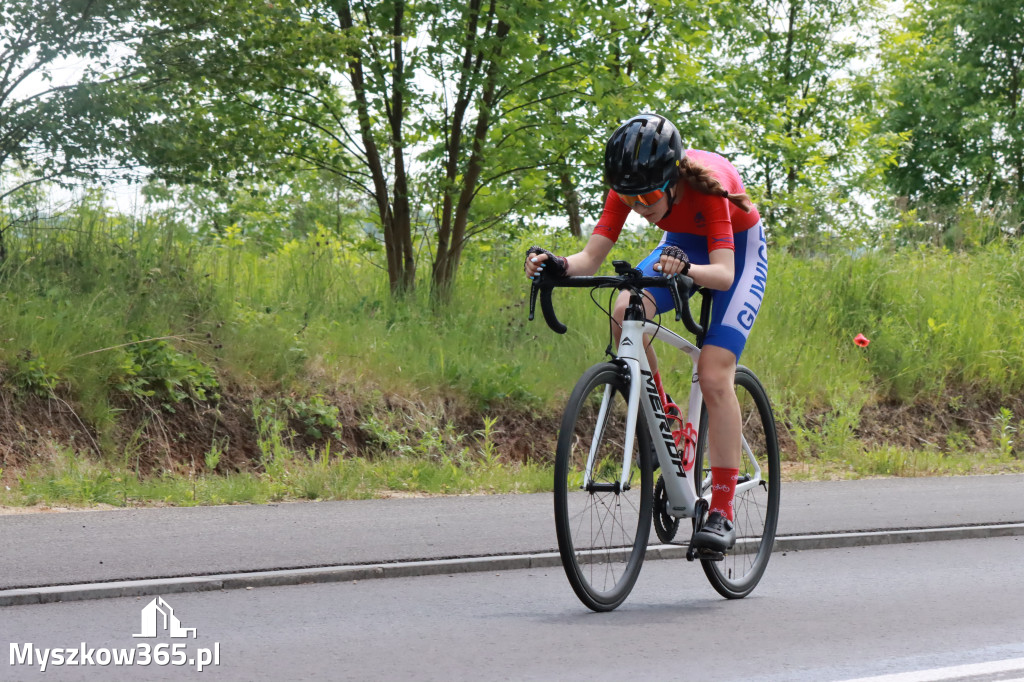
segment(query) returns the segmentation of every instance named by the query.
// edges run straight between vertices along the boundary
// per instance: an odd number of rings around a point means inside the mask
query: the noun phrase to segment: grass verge
[[[538,463],[506,464],[478,452],[460,461],[408,455],[377,459],[336,457],[328,451],[314,451],[271,464],[266,471],[219,474],[198,472],[172,473],[143,477],[128,468],[112,468],[66,448],[54,447],[52,456],[35,463],[19,475],[7,475],[7,483],[0,488],[0,506],[33,507],[92,507],[105,504],[114,507],[246,504],[292,501],[345,500],[415,496],[552,492],[553,467]],[[1024,461],[1007,451],[949,453],[936,448],[912,449],[886,445],[873,448],[859,448],[847,456],[810,457],[783,462],[783,481],[840,480],[878,477],[906,477],[1024,473]]]
[[[167,473],[156,476],[140,477],[131,469],[113,468],[81,456],[76,452],[61,448],[49,461],[34,464],[0,490],[0,506],[57,506],[86,507],[105,505],[117,507],[252,504],[287,501],[343,500],[404,496],[519,493],[542,492],[551,490],[551,467],[531,463],[511,465],[484,461],[460,464],[410,456],[378,460],[333,457],[325,452],[292,459],[268,472],[240,472],[224,474],[193,473],[189,474]]]

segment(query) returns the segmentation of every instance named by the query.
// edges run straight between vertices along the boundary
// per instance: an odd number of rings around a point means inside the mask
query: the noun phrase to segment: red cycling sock
[[[712,497],[709,512],[718,512],[726,516],[731,522],[734,518],[733,513],[733,503],[739,471],[737,468],[711,467],[712,479]]]

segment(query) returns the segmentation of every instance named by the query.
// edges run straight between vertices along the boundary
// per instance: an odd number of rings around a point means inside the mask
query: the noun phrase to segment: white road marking
[[[999,675],[1006,673],[1020,672],[1019,676],[1011,677],[999,677],[1000,682],[1024,682],[1024,658],[1017,658],[976,664],[971,664],[887,675],[846,680],[843,682],[941,682],[974,678],[982,676]]]

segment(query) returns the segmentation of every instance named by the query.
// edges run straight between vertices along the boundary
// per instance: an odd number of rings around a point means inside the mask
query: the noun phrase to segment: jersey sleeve
[[[609,190],[603,211],[592,233],[598,234],[606,237],[615,242],[618,238],[630,212],[630,208],[624,204],[613,190]]]
[[[708,248],[708,252],[724,248],[735,250],[734,231],[729,206],[730,202],[727,198],[707,195],[701,197],[705,206],[702,211],[706,220],[706,229]]]

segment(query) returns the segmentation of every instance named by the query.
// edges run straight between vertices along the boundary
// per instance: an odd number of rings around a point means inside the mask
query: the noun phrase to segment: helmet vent
[[[663,186],[678,177],[678,161],[683,152],[682,142],[678,132],[672,122],[662,116],[652,113],[644,113],[632,118],[620,126],[609,139],[605,151],[605,181],[616,192],[630,194],[641,194]]]

